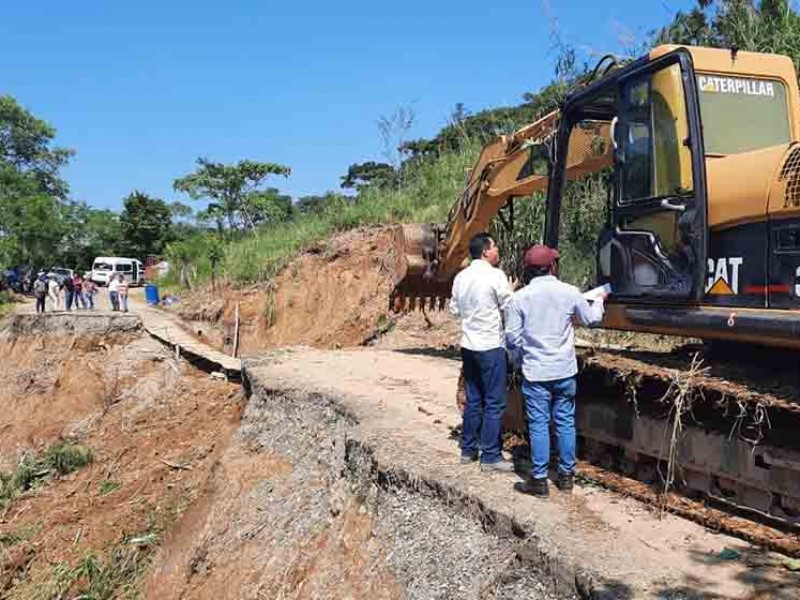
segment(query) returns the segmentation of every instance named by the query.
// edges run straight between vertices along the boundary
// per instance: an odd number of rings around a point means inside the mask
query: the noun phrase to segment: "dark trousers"
[[[46,294],[37,292],[36,297],[36,313],[45,313],[45,304]]]
[[[466,403],[463,416],[462,455],[476,455],[480,449],[482,463],[493,463],[501,460],[501,441],[503,417],[506,405],[506,379],[507,375],[506,354],[502,347],[486,351],[474,351],[461,348],[465,383]]]
[[[69,289],[65,289],[65,309],[69,311],[72,307],[74,299],[74,291]]]

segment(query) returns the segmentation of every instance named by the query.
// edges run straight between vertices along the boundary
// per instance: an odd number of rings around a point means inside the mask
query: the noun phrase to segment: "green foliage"
[[[322,195],[312,195],[299,198],[294,205],[294,212],[296,215],[321,214],[328,210],[335,210],[336,208],[345,206],[351,202],[351,198],[336,192],[329,191]]]
[[[41,530],[42,526],[39,524],[29,524],[24,526],[15,532],[0,535],[0,545],[8,547],[30,540]]]
[[[133,598],[138,597],[136,586],[138,581],[147,571],[151,565],[156,545],[160,538],[152,533],[131,538],[127,537],[106,551],[102,557],[90,554],[83,558],[76,566],[72,567],[65,563],[58,563],[54,565],[51,579],[39,591],[40,597],[57,598],[73,597],[88,600],[107,600],[113,598]]]
[[[231,230],[254,229],[258,224],[253,215],[248,211],[253,201],[253,196],[259,193],[259,188],[269,175],[277,175],[288,176],[291,171],[289,167],[274,163],[263,163],[244,159],[233,165],[214,162],[204,158],[197,159],[198,168],[195,172],[174,181],[173,186],[176,191],[184,192],[194,199],[206,199],[211,201],[207,210],[207,215],[217,221],[219,227],[222,228],[222,218],[226,219]]]
[[[11,292],[7,290],[3,290],[5,291],[0,291],[0,319],[6,312],[10,312],[13,308],[14,298]]]
[[[59,169],[67,163],[72,151],[51,145],[56,131],[50,124],[37,118],[21,106],[10,96],[0,94],[0,238],[3,242],[0,248],[0,257],[10,263],[45,263],[53,258],[65,231],[65,215],[68,186],[59,176]]]
[[[43,466],[57,475],[62,476],[70,473],[93,462],[93,455],[91,451],[88,447],[73,443],[69,441],[62,441],[49,448],[39,462]]]
[[[121,487],[121,484],[118,482],[110,480],[102,480],[99,487],[99,492],[100,496],[105,496],[112,493]]]
[[[657,43],[670,43],[700,45],[729,48],[737,47],[742,50],[789,55],[794,60],[796,68],[800,69],[800,15],[787,0],[698,0],[697,5],[689,12],[679,12],[673,21],[656,34]]]
[[[8,473],[0,473],[0,507],[5,506],[21,493],[41,484],[55,477],[63,476],[91,463],[94,459],[91,450],[87,447],[65,440],[57,443],[39,456],[24,454],[21,458],[16,469]]]
[[[233,242],[227,247],[223,267],[226,274],[235,282],[240,283],[270,280],[305,247],[336,232],[360,226],[404,222],[440,222],[444,220],[450,207],[465,181],[465,169],[472,164],[479,150],[478,143],[468,142],[462,149],[442,155],[439,159],[423,158],[408,169],[403,185],[395,189],[367,186],[355,200],[341,196],[331,195],[323,210],[299,214],[294,220],[281,225],[262,227],[257,236],[252,236]]]
[[[149,254],[159,254],[170,237],[172,212],[166,202],[157,198],[153,198],[143,192],[134,191],[123,200],[123,209],[119,219],[124,246],[126,253],[142,260]]]
[[[56,197],[61,199],[66,198],[68,191],[67,185],[59,176],[59,169],[65,165],[74,153],[72,150],[52,146],[52,141],[55,136],[55,129],[48,123],[37,118],[19,104],[12,96],[0,95],[0,165],[11,168],[15,173],[24,177],[42,194]]]
[[[277,188],[270,187],[262,191],[254,191],[245,196],[242,204],[244,214],[248,216],[253,226],[282,223],[292,218],[292,201],[290,196],[281,194]]]
[[[345,189],[355,189],[360,191],[369,186],[376,186],[382,188],[393,188],[397,186],[399,182],[399,174],[391,164],[369,161],[363,163],[353,164],[349,166],[347,174],[341,178],[341,187]]]

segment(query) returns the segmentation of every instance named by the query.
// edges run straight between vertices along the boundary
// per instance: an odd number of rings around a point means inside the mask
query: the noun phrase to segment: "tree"
[[[292,215],[292,201],[290,196],[280,194],[278,188],[267,188],[262,191],[254,191],[245,195],[243,202],[243,210],[250,218],[253,225],[272,224],[284,222],[290,220]]]
[[[173,219],[190,219],[194,216],[194,212],[191,206],[188,205],[179,201],[174,201],[168,204],[171,215]]]
[[[380,163],[372,161],[362,163],[351,164],[346,175],[341,178],[341,186],[343,189],[354,188],[359,191],[368,186],[373,186],[383,188],[393,188],[397,186],[399,182],[398,172],[392,165],[385,163]]]
[[[0,95],[0,236],[4,260],[13,263],[43,266],[54,261],[65,231],[65,214],[68,209],[64,201],[68,192],[68,185],[59,177],[59,169],[66,164],[73,151],[51,145],[56,131],[50,124],[37,118],[24,108],[11,96]]]
[[[209,199],[214,206],[214,216],[224,215],[230,229],[234,230],[254,228],[257,223],[247,209],[252,207],[252,202],[248,203],[247,199],[252,194],[257,192],[269,175],[289,176],[291,172],[290,167],[274,163],[265,163],[248,160],[243,160],[233,165],[214,162],[200,157],[197,161],[198,168],[195,172],[175,180],[173,186],[176,191],[184,192],[194,199]]]
[[[13,169],[16,173],[27,177],[38,187],[38,192],[64,199],[68,193],[68,186],[59,176],[59,169],[66,165],[74,150],[51,146],[56,131],[51,124],[37,118],[21,106],[12,96],[0,95],[0,164]]]
[[[150,254],[159,254],[170,239],[171,229],[171,214],[169,206],[163,200],[151,197],[141,191],[134,191],[123,200],[123,210],[120,216],[121,233],[127,251],[137,257],[143,259]]]
[[[340,193],[329,191],[322,195],[315,195],[305,196],[298,199],[294,206],[294,210],[300,214],[321,214],[328,210],[336,210],[337,208],[346,206],[351,203],[351,199]]]
[[[110,210],[91,209],[84,202],[72,201],[67,203],[65,214],[64,235],[61,242],[59,261],[63,266],[79,269],[88,269],[96,256],[121,255],[125,250],[122,238],[120,220],[118,214]]]

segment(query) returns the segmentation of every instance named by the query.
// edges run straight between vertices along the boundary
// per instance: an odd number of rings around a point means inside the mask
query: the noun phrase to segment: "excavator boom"
[[[441,307],[449,296],[453,278],[466,263],[469,241],[475,234],[486,230],[499,211],[517,197],[526,197],[547,189],[553,139],[558,129],[560,115],[558,111],[553,111],[534,123],[525,126],[511,135],[503,135],[484,147],[469,174],[466,185],[451,209],[446,224],[408,224],[396,226],[394,237],[395,265],[390,307],[397,312],[418,307]],[[597,122],[571,141],[567,164],[567,178],[575,178],[611,166],[612,156],[608,123]]]

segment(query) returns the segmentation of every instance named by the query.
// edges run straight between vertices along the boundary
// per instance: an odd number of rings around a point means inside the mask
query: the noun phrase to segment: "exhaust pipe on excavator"
[[[451,291],[453,277],[441,278],[436,275],[440,227],[432,224],[407,224],[395,226],[393,243],[394,259],[393,288],[390,297],[390,310],[397,313],[420,309],[443,309]]]

